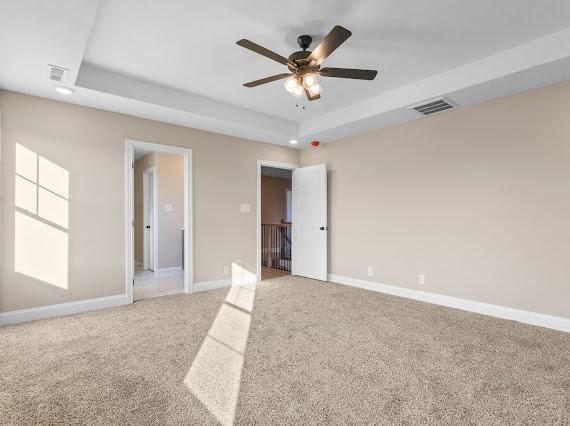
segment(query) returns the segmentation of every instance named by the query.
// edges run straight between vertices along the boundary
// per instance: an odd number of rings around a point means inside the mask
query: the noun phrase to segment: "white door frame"
[[[193,260],[194,256],[193,227],[192,155],[192,149],[126,139],[125,144],[125,173],[124,178],[125,188],[125,283],[127,303],[133,303],[134,253],[134,181],[134,151],[135,147],[147,150],[182,155],[184,159],[184,227],[185,231],[184,252],[184,293],[192,293],[194,289],[193,276]],[[155,217],[158,217],[158,209],[155,209]]]
[[[158,179],[156,165],[143,170],[143,212],[143,232],[144,243],[143,256],[143,269],[146,270],[152,266],[154,271],[156,269],[158,254],[157,246],[158,236]],[[153,188],[152,211],[153,211],[152,224],[150,220],[150,213],[149,209],[150,205],[149,200],[149,175],[153,176],[152,184]],[[147,224],[150,224],[151,228],[150,232],[146,232],[146,228]],[[152,252],[148,251],[152,246]],[[152,257],[152,262],[149,261]]]
[[[257,183],[256,216],[256,229],[257,235],[256,258],[256,271],[257,281],[261,280],[261,240],[261,166],[290,170],[300,167],[296,164],[284,163],[257,159]]]

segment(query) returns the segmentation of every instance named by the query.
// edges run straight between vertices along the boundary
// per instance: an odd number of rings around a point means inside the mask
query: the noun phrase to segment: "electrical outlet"
[[[370,265],[367,269],[367,275],[370,277],[374,276],[374,268],[371,266]]]
[[[424,286],[426,283],[426,276],[422,274],[418,275],[418,283],[419,285]]]
[[[230,266],[228,265],[224,265],[223,269],[224,275],[229,275],[230,273]]]

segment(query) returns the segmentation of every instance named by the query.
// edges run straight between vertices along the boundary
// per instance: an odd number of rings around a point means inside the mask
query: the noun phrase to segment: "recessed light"
[[[74,90],[70,88],[62,86],[59,86],[54,89],[59,93],[65,95],[70,95],[74,93]]]
[[[298,140],[294,139],[292,139],[288,142],[293,145],[294,145],[298,143]]]

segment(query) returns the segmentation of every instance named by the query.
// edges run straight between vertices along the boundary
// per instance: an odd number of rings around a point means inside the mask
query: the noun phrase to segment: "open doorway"
[[[265,280],[290,275],[292,263],[292,229],[293,225],[292,212],[292,170],[294,166],[276,166],[261,163],[259,170],[259,200],[260,204],[259,213],[259,230],[260,242],[259,253],[260,279]]]
[[[191,233],[191,150],[161,145],[132,141],[127,141],[127,160],[129,165],[127,176],[128,237],[127,242],[127,296],[130,301],[191,291]]]
[[[135,147],[134,152],[134,223],[135,270],[133,288],[133,299],[138,300],[153,297],[184,292],[183,236],[184,230],[184,159],[181,155],[156,151]]]
[[[302,167],[290,164],[258,160],[257,165],[257,280],[269,279],[287,275],[294,275],[326,281],[328,277],[328,256],[327,243],[328,239],[327,210],[327,170],[325,164]],[[264,185],[263,181],[268,182],[270,177],[284,180],[280,185]]]

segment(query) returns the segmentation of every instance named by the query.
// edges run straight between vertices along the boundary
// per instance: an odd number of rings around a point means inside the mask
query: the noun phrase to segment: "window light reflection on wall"
[[[69,201],[69,175],[68,171],[20,144],[16,144],[15,191],[15,258],[14,267],[15,271],[63,289],[68,289]]]

